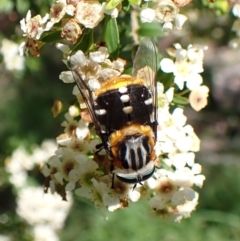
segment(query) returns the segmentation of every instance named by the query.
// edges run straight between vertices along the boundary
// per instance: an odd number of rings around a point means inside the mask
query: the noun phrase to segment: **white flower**
[[[107,5],[104,1],[103,5],[104,11],[105,14],[109,15],[113,18],[117,18],[119,13],[119,10],[117,8],[109,9],[106,8]]]
[[[80,112],[79,114],[79,107],[78,109],[75,105],[71,105],[68,110],[68,111],[70,115],[70,116],[75,117],[79,116]]]
[[[59,78],[60,79],[65,83],[74,83],[75,81],[75,80],[73,76],[73,72],[71,71],[64,71],[60,73]]]
[[[1,47],[0,52],[3,56],[3,60],[7,70],[17,70],[19,71],[24,69],[24,66],[25,60],[23,57],[19,55],[19,46],[13,42],[7,39],[4,39],[3,38]]]
[[[55,230],[51,229],[53,228],[45,224],[39,224],[33,227],[33,233],[34,241],[50,241],[48,240],[55,241],[59,241],[59,238]]]
[[[73,16],[75,11],[75,7],[73,5],[69,4],[66,3],[66,0],[59,0],[55,3],[53,4],[50,10],[50,22],[47,23],[47,28],[50,29],[54,24],[59,22],[64,16],[66,14]]]
[[[204,175],[195,175],[194,178],[194,184],[199,187],[201,188],[203,185],[204,180],[206,179]]]
[[[78,123],[78,125],[76,129],[76,135],[78,139],[82,140],[86,138],[89,134],[89,129],[86,123],[84,123],[81,119]]]
[[[87,198],[93,200],[93,190],[90,188],[86,186],[82,186],[84,187],[81,187],[75,190],[75,194],[79,196]]]
[[[70,195],[67,196],[68,201],[66,202],[61,200],[60,196],[57,194],[51,195],[53,194],[44,194],[42,187],[26,187],[20,190],[18,194],[17,205],[17,211],[18,215],[26,220],[30,224],[35,226],[36,225],[44,223],[50,227],[54,229],[61,229],[67,216],[72,203],[72,200]],[[51,218],[54,216],[56,218]]]
[[[178,169],[179,169],[183,168],[186,164],[186,157],[187,153],[177,153],[173,156],[172,160],[172,164]]]
[[[56,48],[63,52],[63,53],[68,54],[70,51],[70,47],[67,45],[60,43],[56,43]]]
[[[102,69],[99,73],[99,77],[103,78],[104,81],[105,79],[105,81],[118,76],[121,74],[120,72],[111,68],[104,68],[106,69]]]
[[[173,73],[175,77],[174,78],[174,82],[178,87],[181,91],[183,89],[185,81],[188,89],[192,90],[200,86],[203,82],[202,77],[198,74],[203,71],[203,50],[207,49],[204,47],[198,47],[190,45],[187,50],[183,49],[182,48],[180,44],[176,44],[174,45],[176,50],[171,52],[170,54],[176,58],[175,62],[172,60],[167,58],[163,58],[160,63],[160,66],[163,71],[167,73]]]
[[[193,211],[198,203],[198,195],[199,197],[198,193],[195,192],[195,198],[191,201],[186,201],[184,204],[180,205],[179,205],[175,208],[177,209],[175,213],[176,216],[175,221],[178,222],[184,217],[187,218],[185,217],[190,217],[191,212]]]
[[[72,117],[67,113],[64,115],[66,119],[67,120],[62,122],[61,126],[65,127],[64,132],[70,136],[72,136],[73,132],[74,131],[75,131],[78,126],[78,122]]]
[[[170,0],[162,0],[161,2],[160,0],[155,10],[156,18],[160,23],[169,22],[173,21],[179,10],[177,6]]]
[[[153,197],[149,200],[149,203],[152,208],[152,209],[157,210],[161,210],[167,207],[168,205],[168,200],[165,199],[158,195]]]
[[[240,3],[235,3],[233,7],[232,12],[234,16],[240,18]]]
[[[160,63],[160,66],[162,70],[166,73],[170,73],[175,71],[175,66],[173,60],[172,60],[168,58],[163,58]]]
[[[119,199],[118,198],[111,195],[111,190],[105,183],[101,182],[97,182],[93,177],[92,182],[96,192],[94,196],[94,200],[96,207],[106,206],[107,207],[112,211],[121,207],[121,204]]]
[[[183,109],[181,108],[175,108],[175,109],[172,114],[172,119],[175,126],[180,127],[184,126],[187,120],[187,118],[183,113]]]
[[[140,18],[141,22],[146,23],[144,22],[149,22],[149,23],[153,21],[155,18],[155,10],[150,8],[145,8],[147,9],[143,9],[140,13]]]
[[[175,180],[174,180],[176,185],[180,186],[181,187],[192,187],[193,183],[194,185],[194,179],[193,181],[194,175],[190,169],[186,167],[181,169],[176,170],[174,174]]]
[[[181,14],[178,14],[176,15],[174,21],[175,19],[175,27],[180,30],[181,30],[183,25],[187,19],[187,17],[186,16]]]
[[[79,65],[84,65],[86,63],[87,59],[83,52],[80,50],[78,50],[75,54],[69,57],[69,59],[70,63],[74,66]]]
[[[36,17],[31,18],[31,13],[30,9],[27,13],[26,18],[21,20],[20,23],[22,31],[23,29],[24,35],[30,38],[38,40],[41,36],[43,32],[47,30],[44,25],[47,21],[49,19],[49,15],[47,13],[43,19],[40,15],[34,16]]]
[[[187,76],[186,79],[186,86],[189,90],[193,90],[197,88],[201,85],[203,81],[202,76],[196,73],[194,73],[192,74]]]
[[[171,203],[175,206],[180,205],[185,203],[185,199],[184,194],[182,190],[175,192],[172,197],[171,199]]]
[[[113,61],[111,67],[115,70],[116,70],[121,73],[122,72],[124,71],[124,64],[125,64],[123,60],[122,62],[120,58],[118,61],[118,59],[115,61]]]
[[[69,181],[65,187],[66,192],[67,191],[71,191],[74,190],[75,186],[75,182],[73,181]]]
[[[91,52],[89,54],[89,59],[94,62],[99,63],[101,63],[105,61],[105,59],[107,59],[109,55],[108,49],[105,47],[101,47],[97,50],[99,51]]]
[[[172,22],[168,21],[170,22],[164,22],[163,27],[162,25],[163,32],[168,32],[172,30],[173,29],[173,25]]]
[[[79,23],[83,25],[87,28],[91,28],[91,29],[97,26],[100,21],[104,18],[103,7],[98,1],[91,1],[87,2],[83,1],[81,1],[77,3],[75,18]]]
[[[0,234],[0,241],[12,241],[12,238],[9,236],[5,236],[7,235]]]
[[[207,105],[207,99],[209,90],[207,86],[200,86],[198,87],[193,89],[190,94],[189,97],[189,102],[191,106],[194,110],[199,111]]]
[[[101,88],[101,84],[99,83],[98,79],[94,78],[89,78],[88,85],[91,91],[95,91]]]

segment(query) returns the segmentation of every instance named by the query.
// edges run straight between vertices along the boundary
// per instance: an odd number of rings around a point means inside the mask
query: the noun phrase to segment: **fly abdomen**
[[[121,162],[123,166],[125,169],[129,169],[129,168],[136,171],[140,169],[150,161],[151,146],[150,145],[148,136],[138,135],[132,135],[134,136],[129,136],[124,139],[123,139],[121,143],[119,143],[118,152],[118,158]]]

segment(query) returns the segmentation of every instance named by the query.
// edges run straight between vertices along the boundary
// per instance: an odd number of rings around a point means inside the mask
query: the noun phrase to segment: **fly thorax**
[[[149,138],[148,136],[140,135],[135,135],[131,136],[128,136],[122,140],[119,144],[118,149],[118,158],[121,162],[123,168],[127,169],[131,169],[135,171],[139,170],[140,169],[148,163],[150,162],[150,154],[152,150],[151,146],[149,142]]]

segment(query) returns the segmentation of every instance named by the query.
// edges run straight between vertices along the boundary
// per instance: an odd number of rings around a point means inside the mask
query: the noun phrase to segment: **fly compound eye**
[[[121,181],[130,184],[134,184],[141,183],[141,182],[146,180],[152,176],[155,170],[155,166],[153,161],[150,161],[149,163],[142,168],[136,172],[134,171],[128,172],[124,172],[116,173],[117,178]]]

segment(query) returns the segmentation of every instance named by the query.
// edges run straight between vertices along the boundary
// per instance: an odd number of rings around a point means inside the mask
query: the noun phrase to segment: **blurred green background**
[[[181,10],[189,19],[182,30],[164,37],[159,27],[159,32],[153,31],[158,39],[160,52],[165,55],[164,49],[176,42],[180,42],[184,48],[190,43],[208,45],[209,49],[205,54],[204,81],[210,88],[209,106],[199,113],[187,108],[185,113],[188,117],[188,122],[194,126],[196,132],[201,140],[201,151],[196,154],[196,161],[202,165],[206,180],[202,189],[197,190],[200,194],[199,204],[196,211],[192,213],[191,218],[182,220],[180,224],[154,216],[147,203],[139,202],[121,211],[101,213],[96,211],[91,205],[76,197],[64,228],[58,232],[61,241],[92,241],[119,240],[144,241],[148,240],[157,241],[196,241],[209,240],[213,241],[240,240],[240,124],[240,50],[233,50],[228,47],[228,43],[235,36],[231,29],[234,19],[226,0],[218,0],[213,4],[196,0],[187,7]],[[55,99],[61,99],[67,106],[75,99],[72,95],[72,86],[64,84],[57,77],[65,68],[61,61],[61,53],[52,46],[47,46],[42,49],[40,58],[29,58],[25,60],[25,71],[7,71],[2,57],[0,65],[0,208],[0,241],[5,241],[4,236],[10,237],[14,241],[33,241],[30,226],[16,214],[16,192],[13,186],[8,181],[9,174],[5,172],[4,161],[18,146],[23,146],[30,150],[33,144],[41,144],[44,139],[53,139],[62,132],[61,123],[63,119],[62,114],[54,119],[51,112],[51,108]],[[18,22],[25,16],[28,9],[32,10],[33,16],[39,13],[43,15],[48,12],[52,2],[42,1],[1,0],[0,7],[0,46],[3,39],[7,38],[17,43],[21,43],[21,31]],[[36,171],[30,174],[43,186],[44,178]],[[149,26],[141,25],[140,34],[145,35],[146,29],[152,33]],[[126,42],[131,38],[123,36],[122,43]],[[52,241],[50,237],[45,239]],[[104,219],[107,214],[108,220]]]

